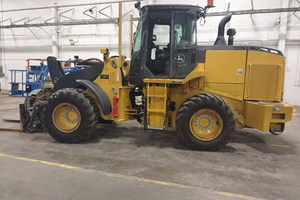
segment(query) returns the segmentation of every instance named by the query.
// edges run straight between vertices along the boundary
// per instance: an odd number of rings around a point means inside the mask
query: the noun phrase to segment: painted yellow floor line
[[[260,198],[258,198],[246,195],[222,191],[205,189],[206,188],[201,188],[194,186],[187,185],[181,184],[165,181],[156,180],[152,179],[142,178],[134,176],[130,176],[121,174],[106,172],[78,167],[75,166],[58,163],[41,160],[23,157],[16,156],[2,153],[0,153],[0,159],[1,157],[8,158],[29,162],[34,162],[46,165],[62,168],[76,171],[89,172],[95,172],[105,176],[130,180],[158,185],[165,186],[181,188],[194,189],[199,189],[204,190],[217,195],[230,197],[239,199],[244,200],[263,200]]]
[[[282,147],[287,148],[292,148],[292,146],[285,145],[277,144],[269,144],[268,146]]]

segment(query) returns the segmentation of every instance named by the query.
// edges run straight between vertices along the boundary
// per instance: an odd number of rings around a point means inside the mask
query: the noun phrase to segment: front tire
[[[80,142],[89,137],[91,132],[96,128],[97,120],[92,103],[90,101],[84,94],[85,93],[78,90],[69,88],[59,90],[51,95],[48,101],[48,104],[45,111],[45,119],[49,134],[56,140],[60,142],[69,143],[76,143]]]
[[[183,144],[192,149],[196,150],[215,151],[227,144],[231,136],[235,130],[235,121],[234,114],[230,107],[224,100],[217,96],[208,94],[203,94],[201,95],[195,96],[186,101],[179,110],[177,115],[176,122],[176,127],[179,139]]]

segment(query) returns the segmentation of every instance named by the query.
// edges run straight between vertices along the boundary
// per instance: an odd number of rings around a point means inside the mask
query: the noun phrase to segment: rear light
[[[119,97],[115,96],[113,98],[113,117],[118,117],[119,116],[118,103],[118,98]]]
[[[213,0],[208,0],[207,3],[208,8],[209,7],[213,7],[214,5],[213,4]]]

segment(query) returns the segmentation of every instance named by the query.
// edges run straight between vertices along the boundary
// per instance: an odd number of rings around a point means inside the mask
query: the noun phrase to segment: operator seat
[[[170,51],[169,44],[166,46],[168,47],[163,49],[165,50],[159,49],[157,49],[156,54],[155,67],[155,71],[156,69],[157,74],[164,74],[166,73],[166,69],[167,69],[170,57]]]

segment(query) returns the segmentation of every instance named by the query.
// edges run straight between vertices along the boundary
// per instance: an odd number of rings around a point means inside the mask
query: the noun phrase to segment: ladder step
[[[163,95],[148,95],[148,97],[159,98],[165,98],[167,96]]]
[[[164,110],[154,109],[148,109],[149,114],[150,112],[153,113],[165,113],[165,111]]]

